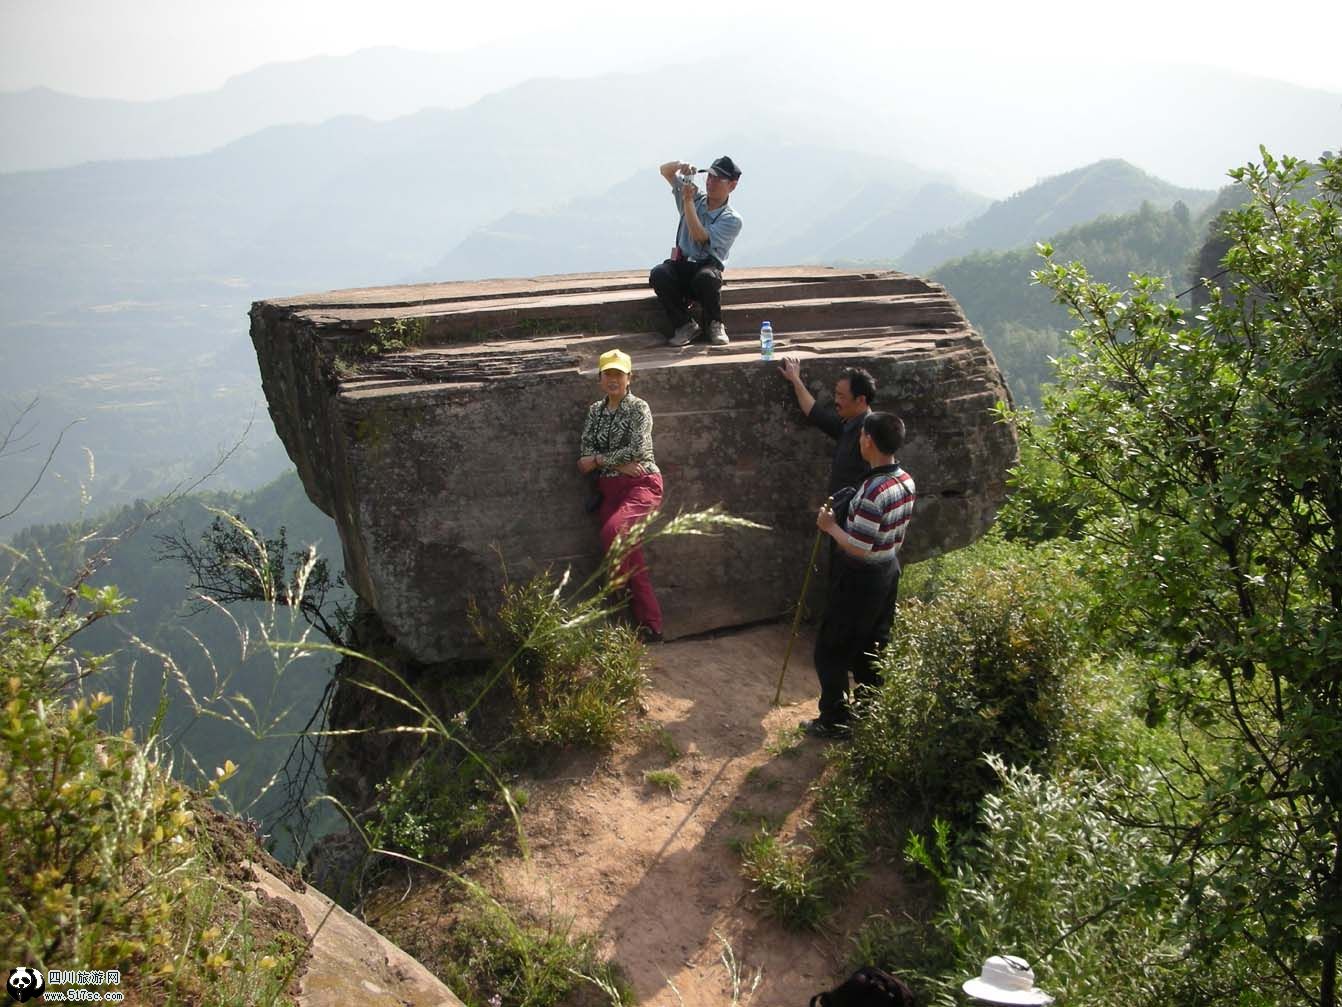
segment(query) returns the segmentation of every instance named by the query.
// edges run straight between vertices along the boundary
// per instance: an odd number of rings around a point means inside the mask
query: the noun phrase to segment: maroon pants
[[[658,508],[662,501],[663,485],[660,473],[634,477],[621,475],[599,480],[602,498],[598,516],[601,523],[600,534],[603,550],[608,550],[616,536]],[[644,560],[643,550],[639,546],[628,553],[618,572],[627,577],[626,586],[629,592],[632,613],[637,623],[656,633],[662,632],[662,615]]]

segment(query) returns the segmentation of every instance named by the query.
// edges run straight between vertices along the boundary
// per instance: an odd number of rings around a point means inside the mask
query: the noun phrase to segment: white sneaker
[[[720,321],[709,322],[709,329],[708,340],[711,345],[716,346],[724,346],[729,344],[729,339],[724,324]]]
[[[669,345],[675,347],[681,347],[689,344],[699,336],[701,331],[699,324],[695,320],[691,319],[677,328],[669,341]]]

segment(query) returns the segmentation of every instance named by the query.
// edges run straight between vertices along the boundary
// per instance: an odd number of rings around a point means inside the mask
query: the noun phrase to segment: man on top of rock
[[[731,158],[725,155],[713,161],[706,176],[706,193],[700,193],[693,180],[700,171],[687,162],[673,161],[663,164],[659,170],[671,187],[681,216],[671,257],[652,269],[649,280],[674,328],[670,346],[685,346],[701,336],[706,329],[708,342],[717,347],[730,343],[722,319],[720,295],[723,271],[731,247],[742,227],[742,220],[728,201],[742,174]],[[703,317],[702,329],[686,307],[692,299],[701,305]]]

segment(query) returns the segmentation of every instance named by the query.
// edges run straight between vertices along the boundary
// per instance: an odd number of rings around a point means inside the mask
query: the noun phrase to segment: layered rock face
[[[779,616],[795,604],[813,539],[815,511],[823,500],[834,443],[806,422],[775,363],[760,360],[757,333],[763,319],[773,322],[777,357],[797,356],[809,389],[824,401],[844,367],[865,366],[878,381],[876,408],[900,413],[909,434],[900,458],[917,482],[920,499],[902,555],[907,563],[968,544],[984,532],[1005,494],[1005,476],[1016,455],[1015,432],[994,419],[991,408],[1010,394],[990,352],[943,287],[900,273],[794,267],[730,271],[722,300],[731,346],[671,348],[644,271],[344,291],[256,303],[251,328],[271,415],[310,497],[340,526],[347,579],[410,657],[428,663],[476,652],[466,615],[469,598],[491,606],[505,577],[519,580],[545,568],[587,576],[601,559],[595,521],[581,506],[590,488],[575,466],[586,407],[599,398],[596,361],[607,348],[625,349],[634,359],[633,391],[653,408],[656,458],[665,482],[665,514],[717,505],[768,527],[717,536],[659,538],[647,551],[669,638]]]

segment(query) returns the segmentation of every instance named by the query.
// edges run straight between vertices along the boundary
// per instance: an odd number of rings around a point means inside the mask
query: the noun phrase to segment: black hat
[[[723,155],[712,162],[709,170],[713,175],[735,181],[741,177],[742,172],[729,156]]]

